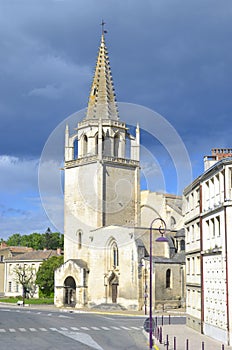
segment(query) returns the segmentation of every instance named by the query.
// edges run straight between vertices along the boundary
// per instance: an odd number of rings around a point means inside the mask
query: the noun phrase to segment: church
[[[167,234],[168,242],[154,243],[153,250],[155,271],[160,271],[154,279],[154,306],[170,304],[174,307],[181,307],[184,302],[184,277],[185,273],[184,242],[184,234],[182,229],[181,197],[145,192],[141,196],[140,183],[140,130],[138,124],[133,135],[125,123],[120,120],[115,95],[108,54],[103,30],[92,84],[86,114],[83,120],[78,123],[73,134],[66,125],[65,136],[64,190],[64,264],[55,271],[55,305],[59,307],[69,305],[77,308],[85,306],[94,307],[104,304],[116,304],[128,309],[143,309],[147,303],[149,278],[149,224],[155,218],[161,217],[155,207],[157,198],[162,207],[162,218],[168,222]],[[161,234],[154,228],[153,233],[154,241]],[[146,212],[147,221],[140,215]],[[140,202],[144,197],[146,203]],[[147,206],[150,197],[152,201]]]

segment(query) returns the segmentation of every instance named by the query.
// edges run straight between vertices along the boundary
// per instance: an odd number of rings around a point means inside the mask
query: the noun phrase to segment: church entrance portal
[[[74,279],[72,279],[74,278],[70,276],[66,278],[64,284],[64,304],[69,305],[73,305],[73,307],[76,303],[76,284]]]
[[[115,273],[112,273],[112,274],[109,279],[109,292],[111,298],[112,296],[112,303],[117,303],[118,289],[118,278]]]

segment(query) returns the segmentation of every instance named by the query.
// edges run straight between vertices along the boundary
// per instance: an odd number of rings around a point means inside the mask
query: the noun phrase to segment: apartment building
[[[230,228],[232,224],[232,149],[212,149],[212,155],[204,157],[204,173],[196,179],[184,191],[183,208],[186,232],[186,297],[187,325],[209,336],[228,344],[232,343],[232,274],[232,253],[228,248],[232,242],[232,237],[230,234]]]

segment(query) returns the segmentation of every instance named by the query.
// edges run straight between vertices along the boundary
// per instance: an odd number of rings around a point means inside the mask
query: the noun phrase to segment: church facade
[[[65,137],[64,194],[64,264],[55,271],[55,302],[57,306],[69,305],[77,307],[81,307],[85,305],[92,306],[105,303],[116,303],[131,309],[140,309],[145,305],[144,296],[147,292],[148,260],[145,265],[149,244],[149,228],[141,226],[140,158],[140,131],[138,125],[135,131],[135,135],[130,134],[125,123],[119,119],[107,49],[103,32],[101,39],[94,76],[90,93],[87,111],[83,120],[78,123],[75,133],[71,135],[68,126],[66,126]],[[175,247],[175,237],[178,227],[169,230],[169,243],[165,242],[161,244],[154,254],[171,259],[177,251]],[[180,286],[176,287],[174,292],[169,283],[169,300],[173,295],[177,295],[180,301],[183,293]],[[185,265],[181,254],[179,259],[172,261],[173,266],[177,263],[177,270]],[[173,214],[179,222],[180,213],[172,209]],[[159,232],[154,229],[154,239],[159,236]]]

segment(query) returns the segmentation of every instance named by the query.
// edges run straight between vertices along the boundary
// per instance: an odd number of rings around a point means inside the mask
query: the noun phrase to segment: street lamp
[[[152,349],[153,345],[153,341],[152,336],[153,331],[152,306],[152,231],[154,222],[158,221],[158,219],[161,223],[161,224],[158,229],[160,233],[160,238],[159,236],[156,240],[156,242],[168,242],[168,240],[164,235],[166,231],[166,224],[164,220],[160,218],[157,218],[153,220],[150,225],[150,293],[149,298],[150,302],[149,309],[149,349]]]

